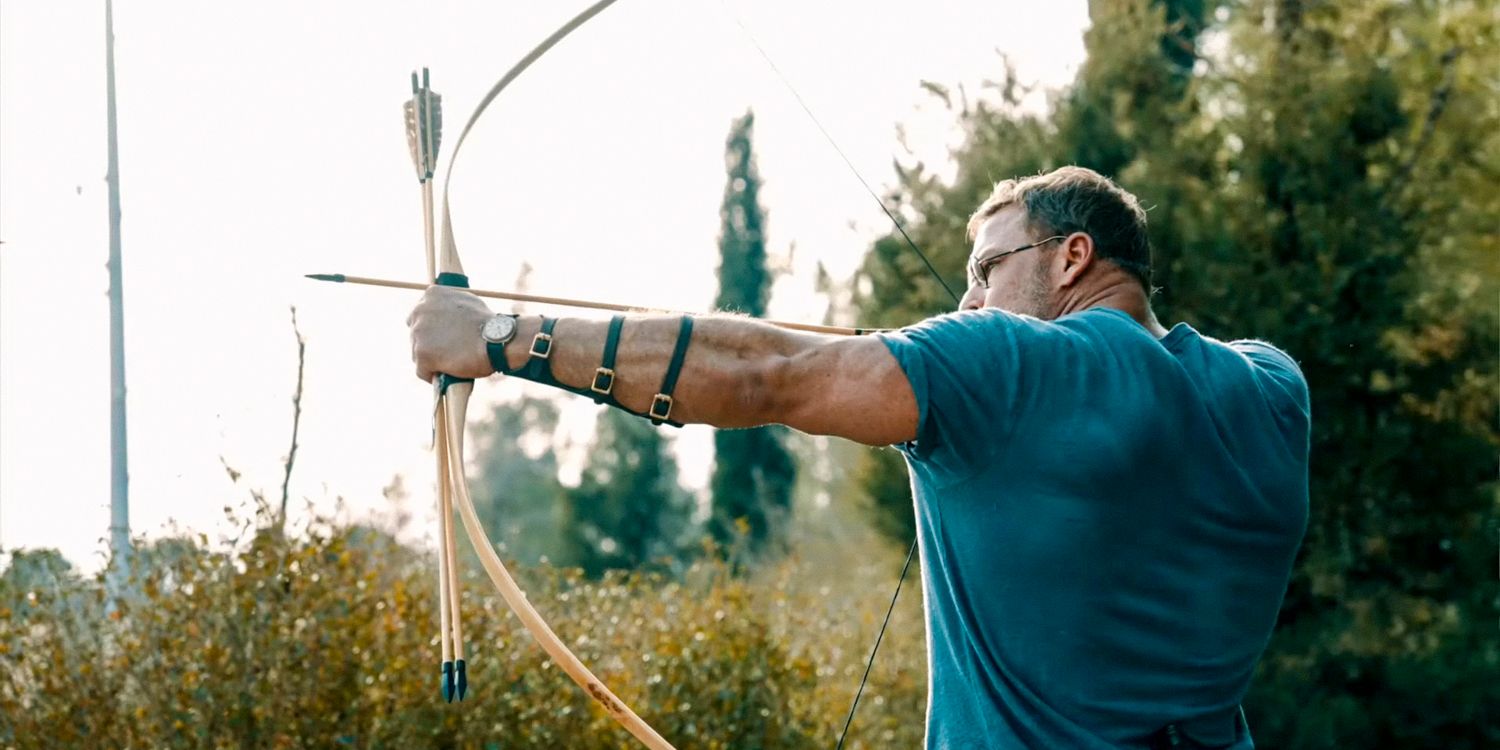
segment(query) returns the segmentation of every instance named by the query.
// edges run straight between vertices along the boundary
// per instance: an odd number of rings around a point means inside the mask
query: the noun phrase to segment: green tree
[[[510,557],[527,564],[534,564],[546,557],[555,557],[563,548],[562,515],[560,509],[563,488],[558,479],[558,465],[556,456],[559,410],[555,401],[525,396],[517,400],[496,405],[488,418],[472,428],[476,459],[471,491],[477,515],[496,544]]]
[[[564,563],[581,567],[589,577],[597,577],[610,570],[636,570],[671,562],[679,557],[692,509],[691,497],[678,483],[677,465],[661,432],[644,419],[620,410],[607,408],[600,413],[595,440],[591,446],[578,488],[564,490]]]
[[[1475,283],[1473,266],[1436,266],[1424,248],[1495,246],[1493,179],[1500,161],[1492,72],[1497,66],[1494,13],[1474,3],[1282,3],[1253,3],[1226,28],[1241,57],[1225,59],[1224,93],[1239,91],[1248,106],[1228,110],[1215,126],[1239,138],[1230,164],[1238,181],[1219,180],[1219,194],[1232,201],[1204,219],[1217,222],[1237,243],[1216,242],[1202,276],[1211,288],[1235,291],[1213,304],[1199,291],[1202,316],[1279,341],[1304,362],[1314,403],[1312,520],[1277,633],[1248,708],[1264,707],[1262,727],[1276,745],[1297,746],[1481,747],[1500,741],[1500,722],[1483,707],[1500,704],[1500,683],[1483,676],[1500,669],[1500,647],[1494,638],[1500,593],[1494,577],[1496,405],[1495,275]],[[1484,311],[1473,292],[1489,287]],[[1468,193],[1488,175],[1490,190]],[[1444,297],[1455,307],[1445,311],[1431,302]]]
[[[24,614],[32,609],[39,594],[51,594],[74,589],[80,579],[72,564],[56,549],[44,548],[31,550],[23,549],[12,552],[7,566],[0,574],[0,608],[11,607]]]
[[[773,547],[780,540],[782,527],[790,514],[797,467],[785,445],[784,427],[763,427],[751,429],[715,431],[715,459],[710,484],[713,507],[708,530],[723,548],[754,557]],[[726,144],[727,179],[721,211],[719,286],[715,308],[764,318],[774,277],[768,266],[764,232],[765,214],[758,197],[761,183],[753,152],[753,112],[734,120]]]

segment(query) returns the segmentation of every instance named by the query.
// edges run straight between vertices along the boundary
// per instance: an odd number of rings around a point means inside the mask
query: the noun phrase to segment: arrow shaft
[[[479,289],[465,289],[476,296],[495,299],[617,312],[657,313],[679,315],[686,313],[643,306],[635,306],[581,299],[529,294],[517,292]],[[314,279],[362,285],[423,291],[431,285],[419,283],[340,274],[318,274],[308,276]],[[858,328],[812,324],[773,320],[761,321],[782,328],[807,332],[836,335],[864,335],[888,329]]]

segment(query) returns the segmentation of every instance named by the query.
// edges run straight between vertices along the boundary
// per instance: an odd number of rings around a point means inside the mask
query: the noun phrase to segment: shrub
[[[19,748],[85,747],[216,748],[370,747],[619,748],[636,744],[544,657],[477,570],[465,571],[461,600],[471,691],[463,703],[440,702],[434,561],[372,528],[319,523],[298,539],[263,530],[233,552],[210,550],[205,541],[174,540],[138,549],[130,595],[109,611],[101,582],[59,573],[22,575],[15,564],[0,581],[0,746]],[[731,576],[723,566],[706,562],[676,580],[640,575],[617,575],[589,582],[576,570],[513,570],[533,601],[585,663],[643,717],[681,748],[796,748],[829,746],[840,729],[884,606],[868,595],[891,586],[889,566],[800,567],[792,561],[747,578]],[[865,696],[850,747],[916,746],[921,740],[925,685],[918,597],[908,595]]]

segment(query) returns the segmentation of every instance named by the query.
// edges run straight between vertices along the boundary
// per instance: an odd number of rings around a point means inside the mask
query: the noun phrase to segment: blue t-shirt
[[[917,439],[901,447],[910,467],[922,562],[930,667],[927,744],[928,748],[1139,748],[1167,723],[1234,714],[1271,634],[1307,520],[1310,412],[1306,383],[1294,361],[1270,344],[1254,341],[1219,342],[1181,323],[1160,340],[1120,310],[1096,308],[1049,322],[990,309],[954,312],[881,337],[911,382],[919,410]],[[1253,747],[1246,728],[1235,721],[1224,740],[1236,748]]]

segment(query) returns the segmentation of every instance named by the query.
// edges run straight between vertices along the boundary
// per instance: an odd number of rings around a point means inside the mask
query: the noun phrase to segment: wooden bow
[[[613,718],[646,746],[655,750],[673,750],[673,746],[617,697],[561,640],[531,604],[496,553],[474,509],[463,470],[466,409],[472,390],[472,382],[440,376],[437,381],[434,445],[439,469],[438,483],[442,508],[456,508],[476,554],[495,588],[550,658]],[[441,249],[429,270],[435,272],[435,283],[467,287],[467,279],[456,248],[450,208],[451,180],[457,157],[469,132],[492,101],[521,73],[567,35],[616,1],[599,0],[563,25],[510,68],[482,98],[457,138],[445,172],[442,217]],[[456,581],[451,566],[441,576],[451,585],[456,615]],[[431,207],[429,183],[425,205]]]

